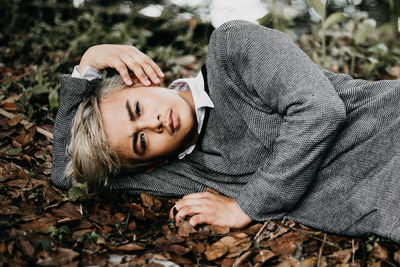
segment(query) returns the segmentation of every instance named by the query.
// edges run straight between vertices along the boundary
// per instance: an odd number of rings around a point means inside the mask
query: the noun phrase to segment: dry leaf
[[[221,257],[226,254],[229,250],[228,246],[227,246],[223,243],[219,241],[217,241],[210,246],[210,245],[207,245],[206,250],[204,253],[208,261],[212,261]]]
[[[248,260],[252,253],[251,251],[247,251],[241,255],[235,262],[235,266],[244,266],[244,264],[248,262]]]
[[[11,102],[6,102],[4,103],[3,104],[3,109],[7,111],[17,111],[18,109],[18,108],[15,103]]]
[[[60,247],[56,249],[56,253],[51,253],[45,258],[39,258],[36,264],[40,266],[59,266],[73,263],[73,262],[79,255],[80,254],[76,252],[71,249],[69,249]]]
[[[136,222],[133,220],[129,223],[128,228],[130,231],[134,231],[136,228]]]
[[[394,259],[400,266],[400,250],[399,250],[395,252],[394,255]]]
[[[133,243],[129,243],[129,244],[118,246],[108,246],[108,250],[109,249],[116,252],[126,252],[141,251],[147,249],[144,247]]]
[[[388,252],[380,245],[376,242],[374,243],[374,247],[370,255],[370,259],[376,259],[383,260],[387,260],[388,256]]]
[[[208,228],[210,228],[211,232],[211,234],[220,235],[224,235],[228,233],[229,233],[230,229],[230,227],[226,226],[219,226],[209,225]]]
[[[253,261],[254,265],[256,263],[262,263],[267,261],[275,256],[275,255],[272,251],[264,249],[260,251],[259,252],[254,258]]]
[[[270,242],[270,247],[272,251],[276,254],[281,255],[290,255],[294,253],[298,247],[301,247],[303,242],[307,240],[308,240],[308,236],[306,236],[300,233],[296,232],[290,232]]]
[[[194,229],[194,228],[189,222],[188,220],[182,220],[179,222],[178,229],[178,235],[182,237],[188,237],[190,234],[198,232]]]
[[[35,251],[34,247],[32,245],[26,237],[22,236],[20,236],[18,241],[25,256],[32,257]]]
[[[4,239],[0,244],[0,254],[4,254],[5,253],[7,248],[6,247]]]
[[[15,115],[12,119],[9,120],[7,124],[11,127],[14,127],[15,126],[22,120],[23,114],[19,114]]]
[[[150,208],[156,211],[160,210],[160,209],[162,205],[161,201],[155,197],[150,195],[146,193],[141,193],[140,197],[141,197],[142,202],[145,207]]]
[[[190,250],[190,249],[181,245],[177,244],[173,244],[171,245],[166,247],[166,251],[174,253],[181,256],[187,254]]]
[[[68,201],[69,202],[64,202],[63,204],[58,207],[50,209],[50,212],[55,216],[62,217],[66,218],[65,217],[72,219],[70,220],[78,220],[83,218],[82,206],[80,205],[75,205]]]
[[[3,203],[0,207],[0,215],[10,215],[12,214],[21,215],[22,213],[18,207],[11,205],[3,205]]]
[[[23,146],[25,146],[33,141],[33,137],[34,137],[36,133],[37,127],[31,127],[29,130],[23,129],[22,130],[19,135],[19,136],[16,137],[16,141],[22,145]]]
[[[45,232],[48,227],[53,226],[55,225],[56,221],[57,220],[50,215],[46,214],[46,217],[42,217],[38,219],[21,225],[21,229],[30,230],[35,230],[43,232]]]

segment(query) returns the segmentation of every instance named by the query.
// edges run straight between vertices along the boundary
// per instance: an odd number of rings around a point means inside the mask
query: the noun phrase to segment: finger
[[[198,205],[200,205],[205,204],[203,200],[199,199],[180,199],[175,205],[176,210],[178,211],[187,206]]]
[[[200,192],[198,193],[194,193],[186,195],[181,199],[197,198],[203,198],[215,196],[216,195],[209,192]]]
[[[117,63],[114,68],[116,69],[123,79],[125,83],[129,86],[132,85],[132,81],[129,74],[127,69],[125,65],[121,63]]]
[[[176,219],[176,221],[178,221],[185,218],[185,217],[197,214],[202,212],[203,210],[204,209],[200,206],[195,205],[193,206],[186,206],[179,210],[175,217]]]
[[[160,67],[148,56],[139,50],[137,50],[137,54],[140,54],[151,67],[156,74],[161,78],[164,78],[165,76]]]
[[[160,82],[159,77],[158,79],[157,73],[155,73],[152,67],[148,64],[143,64],[142,67],[144,71],[154,84],[159,84]]]
[[[130,57],[126,57],[122,59],[123,61],[135,75],[140,81],[143,85],[148,86],[152,85],[147,76],[144,72],[140,64],[138,64],[135,60]]]
[[[194,227],[199,224],[206,223],[211,224],[208,219],[208,216],[205,214],[196,214],[198,215],[194,215],[189,221],[190,224]]]

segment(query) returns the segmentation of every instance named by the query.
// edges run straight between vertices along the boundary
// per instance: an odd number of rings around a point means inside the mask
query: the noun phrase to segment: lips
[[[171,110],[170,114],[170,118],[169,125],[173,133],[174,132],[179,128],[179,124],[180,126],[179,120],[176,114]]]

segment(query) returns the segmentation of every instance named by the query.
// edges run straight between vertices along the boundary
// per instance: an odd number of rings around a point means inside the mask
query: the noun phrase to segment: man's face
[[[191,96],[188,99],[188,91],[177,91],[159,87],[137,87],[123,89],[113,93],[106,99],[100,102],[100,110],[105,134],[111,148],[116,151],[122,164],[133,162],[145,162],[160,159],[164,159],[174,153],[181,152],[189,145],[193,138],[192,133],[195,126],[195,115],[194,106],[190,104]]]

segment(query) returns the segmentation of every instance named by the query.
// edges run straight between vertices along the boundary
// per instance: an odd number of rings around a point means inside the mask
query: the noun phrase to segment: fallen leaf
[[[152,209],[156,211],[160,210],[160,209],[162,205],[161,201],[157,198],[153,196],[146,193],[141,193],[140,197],[141,197],[142,202],[145,207]]]
[[[22,120],[23,114],[18,114],[13,117],[13,118],[8,121],[8,125],[11,127],[14,127],[15,126]]]
[[[249,261],[248,260],[252,253],[252,251],[247,251],[243,253],[235,262],[235,266],[244,266],[245,263]]]
[[[26,179],[18,179],[12,180],[7,182],[7,186],[8,185],[11,187],[16,187],[21,188],[19,189],[25,188],[28,183],[28,178],[26,175]]]
[[[400,250],[399,250],[395,252],[394,255],[394,259],[400,266]]]
[[[52,217],[48,216],[50,217],[45,216],[47,217],[42,217],[36,220],[31,221],[27,223],[21,224],[21,229],[30,230],[34,230],[38,231],[45,232],[48,227],[53,226],[56,224],[56,219]]]
[[[188,220],[181,220],[178,226],[178,235],[182,237],[188,237],[190,234],[198,232],[194,229],[194,228],[189,222]]]
[[[22,150],[22,149],[21,147],[17,147],[17,148],[10,149],[8,152],[8,156],[15,156],[19,154]]]
[[[230,229],[230,227],[226,226],[219,226],[209,225],[209,229],[210,228],[212,234],[219,235],[224,235],[228,233],[229,233]]]
[[[115,223],[115,218],[109,211],[101,209],[100,209],[95,212],[91,212],[93,213],[89,216],[89,220],[95,222],[104,226],[107,225],[114,225]]]
[[[116,222],[116,224],[119,220],[119,222],[123,222],[127,217],[127,215],[123,213],[117,212],[116,214],[115,212]]]
[[[288,257],[290,258],[283,259],[283,261],[276,265],[273,266],[277,267],[303,267],[298,260],[292,257]],[[337,266],[336,264],[335,266]]]
[[[134,231],[135,230],[137,226],[136,227],[136,222],[133,220],[129,223],[128,228],[130,231]]]
[[[174,253],[181,256],[187,254],[190,250],[190,249],[181,245],[177,244],[173,244],[171,245],[166,247],[166,251]]]
[[[5,253],[7,248],[6,247],[4,239],[0,244],[0,254],[1,254]]]
[[[374,247],[370,255],[371,260],[372,259],[387,260],[388,256],[388,252],[379,244],[376,241],[374,244]]]
[[[19,135],[19,136],[16,137],[16,141],[20,143],[23,146],[25,146],[33,141],[33,137],[34,137],[36,133],[37,127],[35,126],[36,127],[31,127],[31,128],[27,130],[24,127],[22,130]]]
[[[246,234],[247,233],[250,235],[257,233],[262,227],[262,224],[261,223],[257,223],[257,224],[251,226],[246,230]]]
[[[10,215],[12,214],[21,215],[22,213],[18,207],[11,205],[3,205],[3,203],[0,207],[0,215]]]
[[[34,247],[32,245],[29,241],[25,236],[20,236],[18,239],[19,243],[24,254],[25,255],[29,257],[32,257],[35,251]]]
[[[308,240],[308,236],[306,236],[300,233],[296,232],[290,232],[270,242],[270,247],[272,251],[276,254],[281,255],[290,255],[294,253],[298,247],[301,247],[303,242],[307,240]]]
[[[204,244],[200,242],[197,243],[193,246],[192,250],[195,255],[199,256],[203,253],[205,252],[206,248]]]
[[[259,263],[263,263],[274,257],[275,257],[275,255],[272,251],[264,249],[260,251],[259,251],[257,255],[253,258],[253,262],[254,264]]]
[[[70,220],[79,220],[83,218],[82,206],[80,205],[75,205],[68,201],[69,202],[65,202],[58,207],[50,209],[50,211],[54,216],[66,218],[65,217],[72,219]]]
[[[7,102],[3,103],[3,109],[7,111],[17,111],[18,108],[15,103],[11,102]]]
[[[47,257],[43,258],[39,258],[36,264],[40,266],[59,266],[68,264],[72,264],[74,261],[79,255],[80,254],[70,249],[59,247],[58,247],[55,253],[49,253]]]
[[[94,232],[90,229],[81,229],[83,230],[78,230],[73,232],[72,234],[72,238],[75,240],[82,238],[83,238],[83,236],[87,233]]]
[[[197,234],[196,235],[196,239],[200,240],[204,240],[208,238],[210,234],[210,232],[211,232],[209,227],[207,226],[201,226]]]
[[[212,261],[221,257],[226,254],[229,250],[228,246],[227,246],[223,243],[219,241],[216,242],[211,245],[212,246],[208,245],[206,246],[206,250],[204,253],[208,261]]]
[[[133,243],[129,243],[124,245],[118,246],[108,246],[108,250],[109,249],[115,252],[126,252],[141,251],[147,249],[144,247]]]
[[[225,257],[229,258],[232,257],[236,257],[251,247],[251,243],[249,237],[248,239],[246,234],[242,233],[242,235],[238,235],[239,237],[237,238],[233,236],[227,236],[220,239],[220,242],[224,243],[229,249],[229,254]]]

